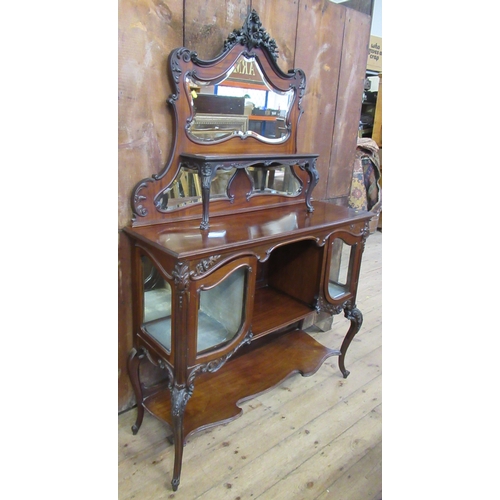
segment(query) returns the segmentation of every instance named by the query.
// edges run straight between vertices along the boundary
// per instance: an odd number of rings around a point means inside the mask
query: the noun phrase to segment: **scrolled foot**
[[[347,378],[350,373],[350,371],[345,368],[344,360],[346,355],[342,354],[341,355],[339,358],[339,368],[342,374],[344,379]]]
[[[144,415],[144,408],[142,405],[138,405],[137,410],[137,416],[136,421],[131,428],[133,435],[136,435],[141,427]]]
[[[175,478],[171,481],[173,492],[177,491],[180,482],[180,478]]]

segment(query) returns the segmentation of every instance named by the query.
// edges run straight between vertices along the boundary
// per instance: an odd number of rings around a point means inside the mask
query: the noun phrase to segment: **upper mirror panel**
[[[224,78],[207,82],[197,81],[194,75],[187,75],[185,83],[191,97],[192,119],[186,128],[188,135],[198,142],[213,142],[236,136],[246,137],[252,135],[267,143],[280,143],[287,140],[291,130],[289,116],[294,97],[294,90],[280,91],[273,89],[266,80],[256,59],[240,55],[233,66],[229,68]]]

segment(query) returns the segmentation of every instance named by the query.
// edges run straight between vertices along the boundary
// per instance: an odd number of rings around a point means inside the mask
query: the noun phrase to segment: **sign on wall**
[[[382,71],[382,38],[380,37],[371,35],[369,45],[369,52],[367,62],[367,69],[370,70],[380,72]]]

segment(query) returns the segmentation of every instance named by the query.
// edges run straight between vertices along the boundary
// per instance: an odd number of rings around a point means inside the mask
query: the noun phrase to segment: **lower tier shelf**
[[[299,373],[306,377],[314,374],[328,357],[340,355],[340,351],[326,348],[300,329],[282,335],[243,355],[230,360],[218,371],[201,375],[194,380],[194,392],[187,404],[184,416],[184,434],[186,438],[193,433],[215,425],[226,423],[240,416],[243,411],[237,405],[275,387],[294,373]],[[147,410],[172,428],[171,405],[170,393],[168,389],[163,389],[144,399],[143,405]]]

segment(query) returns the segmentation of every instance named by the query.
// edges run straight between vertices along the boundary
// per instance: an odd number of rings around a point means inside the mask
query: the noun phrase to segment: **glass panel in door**
[[[142,256],[142,261],[144,282],[143,287],[144,300],[143,321],[143,327],[145,331],[159,342],[164,347],[170,352],[171,348],[171,334],[172,294],[171,287],[169,283],[162,278],[153,263],[146,256]]]
[[[329,295],[332,299],[336,299],[349,292],[351,272],[352,262],[352,256],[354,256],[354,245],[350,245],[340,238],[336,238],[333,240],[332,247],[328,288]]]
[[[242,327],[245,316],[246,288],[248,267],[240,267],[233,272],[217,285],[209,289],[200,291],[200,303],[198,315],[197,349],[198,353],[220,346],[234,339]]]

